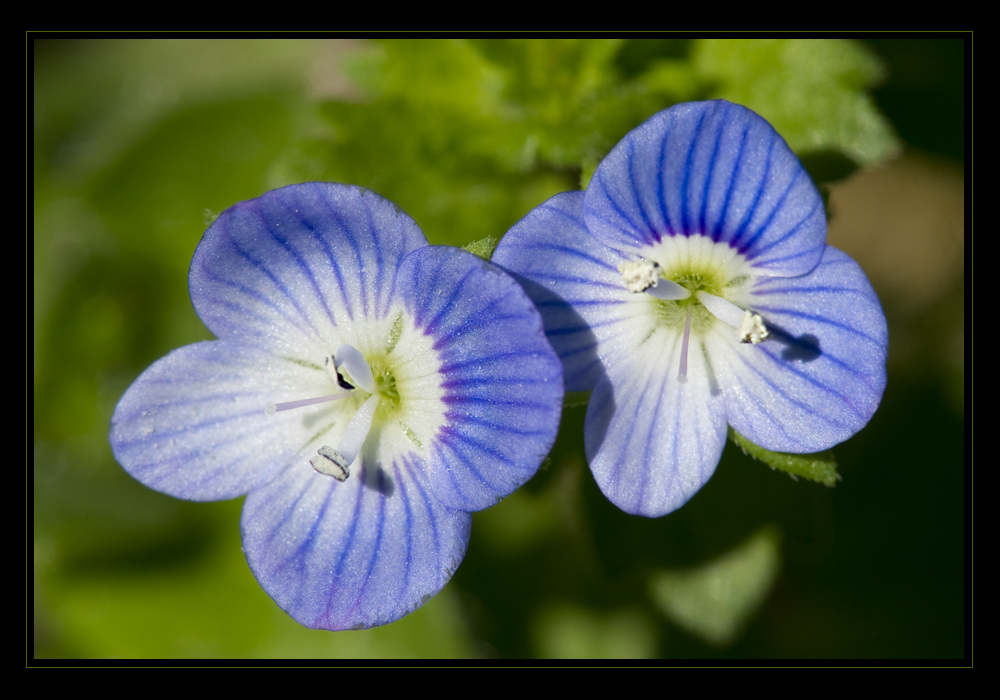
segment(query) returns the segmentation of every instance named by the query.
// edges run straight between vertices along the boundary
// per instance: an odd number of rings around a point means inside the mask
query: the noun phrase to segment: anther
[[[660,277],[660,265],[653,261],[642,260],[638,261],[626,261],[619,265],[618,270],[628,291],[634,293],[647,293],[656,298],[664,300],[681,300],[690,297],[690,291],[675,282]]]
[[[622,276],[625,287],[630,293],[641,293],[656,285],[659,278],[659,272],[660,266],[656,262],[644,260],[638,261],[627,261],[620,264],[617,269]]]
[[[744,314],[741,320],[738,328],[739,340],[742,343],[757,344],[763,341],[769,336],[769,332],[763,322],[762,318],[759,314],[755,314],[748,310]]]
[[[324,367],[327,374],[331,381],[347,391],[352,391],[355,387],[347,381],[338,369],[335,356],[331,355],[324,358]]]
[[[350,376],[354,386],[359,387],[370,394],[375,394],[377,388],[370,368],[363,354],[353,346],[344,344],[339,347],[334,356],[335,367],[338,377],[338,382],[344,379],[342,375],[342,370],[346,370]]]
[[[318,451],[318,456],[310,460],[310,464],[317,472],[334,478],[342,482],[346,480],[350,474],[349,464],[343,455],[333,448],[326,446],[321,446]]]

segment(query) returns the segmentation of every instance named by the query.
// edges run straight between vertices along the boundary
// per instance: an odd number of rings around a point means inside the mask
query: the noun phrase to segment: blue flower
[[[629,513],[658,516],[679,508],[707,482],[719,461],[729,425],[756,444],[778,452],[814,452],[828,448],[858,432],[877,410],[886,382],[887,325],[876,295],[857,263],[827,244],[824,208],[819,194],[790,148],[764,119],[742,106],[716,101],[678,105],[658,114],[628,134],[599,165],[586,191],[560,194],[533,210],[503,238],[492,260],[517,276],[541,311],[549,337],[563,361],[567,391],[593,391],[585,420],[585,448],[596,482],[611,501]]]
[[[195,500],[225,499],[247,494],[242,517],[243,548],[253,573],[278,605],[305,626],[337,630],[386,624],[418,608],[445,585],[465,555],[472,512],[494,504],[532,477],[553,443],[561,411],[563,368],[545,337],[538,312],[514,280],[487,261],[455,248],[430,246],[415,222],[388,201],[362,188],[312,182],[283,188],[227,209],[210,227],[195,252],[189,279],[193,304],[205,324],[220,339],[179,348],[148,368],[122,397],[111,420],[110,439],[116,459],[140,482],[173,496]]]

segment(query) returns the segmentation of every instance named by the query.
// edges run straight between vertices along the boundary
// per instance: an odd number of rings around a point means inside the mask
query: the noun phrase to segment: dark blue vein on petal
[[[322,197],[321,200],[330,218],[336,222],[339,234],[338,242],[343,241],[348,247],[354,258],[354,268],[358,273],[358,285],[361,295],[361,308],[357,310],[364,316],[367,308],[363,273],[364,269],[360,244],[355,235],[352,227],[345,222],[340,213],[326,197]],[[340,290],[349,318],[354,319],[354,310],[352,302],[348,297],[341,272],[341,267],[337,261],[337,254],[329,244],[329,239],[327,235],[324,239],[324,246],[327,250],[328,258],[335,272]]]
[[[559,256],[564,256],[572,258],[578,258],[607,270],[617,271],[617,266],[610,264],[599,258],[594,257],[588,252],[579,248],[571,247],[554,243],[540,243],[521,247],[527,250],[537,251],[541,253],[553,252]],[[608,249],[609,254],[614,255],[618,255],[614,251]],[[539,276],[536,271],[532,276]]]
[[[204,278],[225,286],[233,287],[248,296],[254,298],[260,302],[260,306],[272,309],[279,317],[288,321],[291,326],[308,336],[310,329],[303,328],[293,319],[288,318],[282,309],[268,298],[261,296],[257,292],[207,271],[201,271]],[[258,321],[260,325],[265,326],[273,323],[273,319],[258,312],[254,306],[247,306],[214,294],[210,297],[203,292],[201,298],[211,303],[217,309],[228,310],[237,315],[241,314],[250,319]],[[241,334],[247,334],[262,338],[271,337],[268,333],[256,327],[241,324]],[[216,314],[217,317],[225,314]]]
[[[446,450],[451,453],[451,457],[441,454],[440,464],[459,464],[482,484],[491,489],[495,488],[494,483],[485,478],[476,466],[476,461],[468,457],[455,441],[460,440],[468,444],[467,450],[478,450],[478,445],[474,442],[468,440],[456,430],[448,425],[440,431],[435,450],[442,453]],[[448,468],[445,472],[453,486],[456,493],[463,494],[464,490],[456,477],[456,472]]]
[[[800,166],[796,171],[794,176],[789,181],[777,201],[773,203],[772,207],[765,220],[758,226],[756,231],[747,239],[741,242],[741,252],[748,250],[767,232],[775,216],[784,209],[784,203],[788,196],[805,172]],[[784,235],[762,247],[757,253],[757,257],[763,252],[793,236],[802,224],[810,219],[817,206],[822,203],[818,200],[807,215],[788,230]],[[755,201],[752,208],[756,210],[759,202]],[[770,168],[770,161],[767,167]]]
[[[739,245],[738,249],[740,253],[746,255],[752,242],[743,239],[761,201],[764,193],[770,181],[771,168],[776,139],[772,139],[769,144],[764,167],[758,178],[757,190],[749,204],[742,220],[735,229],[734,241],[738,241]]]
[[[392,463],[393,475],[396,486],[394,498],[397,494],[403,507],[405,516],[406,548],[405,567],[402,578],[402,591],[409,590],[411,583],[411,569],[414,559],[414,533],[416,529],[413,509],[407,487],[408,480],[401,477],[401,469],[394,460]],[[404,457],[400,456],[399,460],[405,469],[407,465]]]
[[[488,445],[481,442],[461,429],[453,426],[447,426],[441,429],[441,433],[449,435],[453,441],[456,440],[463,442],[471,448],[488,455],[519,471],[523,471],[522,467],[513,461],[505,454]],[[479,478],[485,483],[491,483],[480,475]],[[457,450],[457,444],[452,447]],[[467,464],[468,467],[471,468],[471,464]]]
[[[378,513],[377,522],[377,532],[368,565],[363,577],[363,582],[349,611],[349,615],[355,613],[361,605],[366,591],[371,580],[372,572],[379,557],[381,545],[385,527],[386,516],[387,498],[379,491],[376,500]],[[368,472],[370,465],[364,464],[361,476],[364,480],[362,485],[358,487],[359,501],[363,499],[359,496],[367,487]],[[381,481],[380,466],[374,466],[371,477],[376,480]],[[329,615],[329,606],[326,614]],[[353,531],[351,540],[353,542]],[[340,570],[338,566],[338,574]]]
[[[492,327],[502,327],[505,321],[518,321],[523,319],[523,314],[513,315],[506,314],[502,316],[492,310],[496,307],[502,307],[506,306],[507,298],[497,297],[490,300],[487,306],[478,308],[475,313],[460,313],[457,308],[451,310],[455,317],[451,319],[447,329],[442,329],[440,336],[435,343],[435,348],[440,349],[444,345],[453,343],[468,333]]]
[[[716,132],[711,154],[708,159],[708,168],[704,178],[704,182],[701,195],[701,203],[700,210],[698,214],[698,227],[692,232],[710,236],[713,241],[717,242],[718,238],[707,231],[706,213],[713,182],[718,164],[720,146],[725,133],[725,127],[720,127]]]
[[[273,274],[265,265],[262,261],[258,260],[247,251],[242,248],[227,230],[226,235],[235,251],[244,258],[254,267],[261,271],[283,294],[297,311],[300,317],[306,324],[311,331],[313,336],[318,336],[319,334],[308,315],[299,305],[297,299],[281,281],[280,278]],[[282,317],[287,318],[284,313],[281,313]],[[299,324],[294,324],[297,328]]]
[[[769,315],[776,316],[788,316],[805,319],[815,322],[815,323],[840,329],[870,341],[877,345],[881,343],[881,338],[873,336],[859,330],[854,326],[844,322],[832,320],[829,317],[811,314],[790,309],[766,306],[755,306],[753,309],[759,313],[763,312],[765,316]],[[824,356],[828,355],[824,350]]]
[[[632,195],[632,204],[635,210],[641,218],[641,221],[634,221],[631,216],[626,217],[626,221],[635,229],[634,233],[639,235],[640,239],[648,244],[652,236],[658,240],[658,233],[651,220],[640,190],[637,186],[639,179],[636,175],[635,168],[639,165],[635,158],[635,147],[634,140],[629,140],[628,145],[628,153],[627,160],[629,181],[632,186],[629,191]],[[638,230],[641,223],[642,230]]]
[[[680,230],[686,235],[691,235],[693,232],[686,208],[682,202],[691,201],[691,175],[697,147],[702,128],[706,118],[707,111],[703,111],[690,139],[689,147],[685,156],[685,167],[680,189],[682,194],[681,213],[682,220]],[[667,140],[664,137],[660,160],[660,172],[663,173],[663,163]],[[661,196],[661,202],[665,199]]]
[[[447,418],[461,424],[463,427],[471,424],[482,426],[498,433],[506,433],[524,437],[542,435],[548,435],[550,431],[547,427],[535,430],[516,428],[512,424],[497,422],[478,415],[464,414],[450,409],[446,414]],[[527,413],[531,407],[544,414],[549,407],[545,405],[538,405],[532,406],[523,402],[511,401],[506,402],[487,400],[480,398],[472,398],[468,400],[457,400],[452,404],[473,403],[482,403],[488,406],[503,405],[512,405],[519,406],[523,409],[523,413]]]
[[[386,268],[383,263],[382,246],[375,244],[373,248],[375,255],[375,274],[377,278],[374,282],[373,287],[375,298],[373,313],[378,318],[384,317],[384,311],[380,311],[380,292],[385,286],[381,278],[382,274]],[[368,230],[371,232],[373,240],[377,238],[375,234],[376,226],[370,204],[366,202],[364,209],[368,224]],[[397,265],[392,265],[394,270]]]
[[[425,483],[426,473],[420,470],[420,465],[411,462],[405,455],[400,458],[410,478],[417,487],[416,492],[422,502],[431,530],[435,553],[436,567],[440,572],[442,566],[441,541],[436,514]]]
[[[775,356],[769,351],[762,350],[772,363],[784,372],[790,372],[824,393],[836,397],[844,402],[854,410],[859,417],[863,418],[864,414],[858,411],[849,397],[839,392],[830,386],[804,372],[798,370],[787,362]],[[760,371],[744,358],[740,357],[741,363],[751,372],[761,378],[762,382],[771,387],[775,392],[783,397],[791,404],[801,408],[810,415],[816,416],[833,425],[846,426],[846,423],[835,421],[818,412],[808,404],[795,399],[778,384],[774,383],[766,374]],[[828,354],[823,356],[832,360]],[[745,385],[741,380],[741,384]]]
[[[625,440],[621,442],[621,457],[627,457],[628,446],[632,443],[632,436],[635,430],[638,421],[632,420],[627,422],[628,427]],[[615,492],[620,492],[620,484],[626,465],[626,459],[619,460],[613,470],[613,482]],[[649,389],[648,385],[642,387],[642,393],[636,403],[637,406],[642,404],[646,393]],[[614,421],[616,416],[612,416],[611,420]],[[615,454],[615,459],[619,456]]]
[[[455,284],[452,292],[448,299],[439,305],[437,309],[433,311],[429,310],[429,305],[425,300],[424,305],[434,316],[423,327],[424,333],[436,337],[435,346],[443,341],[451,342],[445,338],[438,328],[443,318],[453,311],[452,306],[455,300],[465,293],[465,286],[470,278],[476,273],[471,269],[466,271],[462,278]],[[415,276],[414,279],[432,279],[436,281],[440,279],[440,275],[435,275],[429,278]],[[440,270],[441,264],[436,268]],[[433,296],[428,293],[428,297]]]
[[[500,386],[518,382],[520,380],[510,377],[505,377],[501,378],[490,376],[483,376],[477,373],[459,377],[450,377],[441,383],[441,387],[449,390],[458,389],[464,387],[487,386]],[[448,392],[452,394],[454,398],[454,392]]]
[[[328,305],[326,297],[320,284],[316,278],[312,267],[295,248],[287,236],[279,236],[276,226],[266,225],[265,227],[270,235],[288,254],[308,280],[316,298],[321,304],[329,320],[333,326],[337,325],[335,315]],[[317,227],[309,222],[285,202],[281,201],[286,216],[298,220],[300,224],[310,232],[315,240],[322,241],[326,236],[317,233]],[[291,236],[300,233],[292,230]],[[264,220],[263,213],[258,215]]]
[[[523,350],[517,350],[497,353],[490,355],[473,357],[465,360],[450,361],[446,360],[442,363],[440,374],[447,376],[455,372],[460,372],[464,370],[470,369],[474,372],[479,372],[482,365],[514,359],[522,358],[525,354]]]
[[[822,201],[817,201],[807,214],[799,221],[795,224],[780,238],[767,244],[766,246],[762,247],[758,253],[768,250],[790,238],[796,235],[800,228],[807,224],[815,217],[817,210],[822,208]],[[773,260],[793,259],[808,254],[817,247],[824,245],[821,240],[818,245],[804,252],[780,258],[773,258]]]
[[[745,122],[738,151],[735,157],[735,165],[730,174],[725,196],[717,215],[717,221],[713,232],[705,231],[705,235],[710,235],[713,241],[719,242],[724,240],[729,241],[731,246],[739,231],[734,231],[728,236],[724,237],[726,220],[729,207],[736,184],[741,181],[744,164],[743,156],[750,128],[749,123]],[[703,210],[703,219],[707,216]],[[707,207],[707,192],[705,208]]]

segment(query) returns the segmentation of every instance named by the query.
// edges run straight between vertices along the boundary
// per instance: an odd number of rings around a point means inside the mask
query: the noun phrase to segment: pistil
[[[315,398],[279,403],[268,402],[265,407],[266,414],[271,417],[277,412],[285,411],[316,404],[323,403],[348,397],[349,393],[338,394]]]

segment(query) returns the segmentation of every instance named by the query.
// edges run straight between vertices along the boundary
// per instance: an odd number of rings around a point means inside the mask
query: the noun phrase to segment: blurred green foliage
[[[149,363],[176,347],[210,337],[191,309],[185,284],[188,262],[208,221],[232,204],[293,181],[332,180],[370,187],[409,212],[434,244],[464,245],[501,235],[548,196],[585,185],[599,160],[625,133],[659,110],[680,101],[721,97],[750,106],[771,121],[821,183],[889,159],[902,146],[869,91],[892,74],[869,47],[847,40],[502,39],[348,41],[272,40],[38,40],[33,43],[33,550],[34,650],[37,658],[414,657],[603,657],[962,656],[962,417],[940,399],[934,377],[890,379],[890,392],[870,427],[836,452],[845,481],[834,491],[792,481],[728,449],[713,480],[683,510],[653,521],[620,513],[597,492],[582,452],[582,407],[567,407],[558,444],[534,480],[501,504],[476,516],[468,556],[450,585],[424,608],[389,626],[361,632],[328,633],[301,628],[274,605],[256,584],[240,553],[238,501],[195,505],[155,493],[133,481],[113,461],[105,434],[116,399]],[[930,495],[917,477],[886,468],[902,459],[915,474],[950,465]],[[903,443],[921,428],[937,435],[933,450]],[[937,576],[926,576],[920,562],[934,558]],[[906,413],[920,396],[922,414]]]

